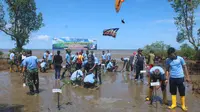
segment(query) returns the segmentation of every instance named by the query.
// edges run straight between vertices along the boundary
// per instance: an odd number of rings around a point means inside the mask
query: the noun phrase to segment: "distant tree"
[[[31,33],[40,29],[44,24],[42,23],[43,19],[42,17],[42,13],[37,14],[36,11],[36,5],[34,0],[2,0],[4,1],[0,3],[0,30],[10,36],[13,41],[15,41],[16,48],[20,51],[22,50],[23,46],[27,44],[29,41],[29,37]],[[3,2],[8,5],[8,10],[9,20],[5,19],[5,13],[3,9]]]
[[[0,52],[0,57],[4,54],[1,50]]]
[[[189,59],[195,59],[195,52],[194,48],[193,48],[189,45],[186,43],[184,45],[183,43],[180,47],[179,55],[186,57]]]
[[[168,0],[171,4],[172,7],[177,14],[177,15],[178,16],[174,17],[175,21],[175,25],[176,25],[178,30],[177,39],[176,37],[177,42],[181,43],[185,41],[185,40],[189,41],[189,42],[194,48],[197,55],[199,48],[200,45],[199,40],[200,34],[200,30],[199,28],[196,38],[194,35],[194,25],[196,24],[195,21],[195,17],[194,13],[196,9],[197,9],[200,3],[200,0]]]
[[[162,41],[157,41],[149,45],[146,45],[144,48],[144,54],[146,55],[151,51],[149,50],[153,50],[155,53],[157,55],[165,58],[166,57],[166,53],[167,49],[171,46],[166,44]]]

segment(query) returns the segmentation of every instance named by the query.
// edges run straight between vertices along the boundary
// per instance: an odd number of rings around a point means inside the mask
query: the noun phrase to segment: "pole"
[[[59,98],[59,94],[61,93],[57,93],[58,97],[58,108],[60,111],[60,107]]]

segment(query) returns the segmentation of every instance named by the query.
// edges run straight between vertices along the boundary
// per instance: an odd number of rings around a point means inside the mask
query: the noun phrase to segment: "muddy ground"
[[[152,106],[147,103],[149,102],[145,102],[145,99],[147,92],[146,78],[144,83],[140,82],[136,82],[130,79],[130,76],[128,72],[120,73],[122,72],[110,73],[106,73],[102,76],[103,78],[103,84],[99,86],[99,89],[94,89],[94,90],[77,87],[76,88],[69,85],[65,85],[62,90],[62,94],[60,96],[61,110],[58,110],[57,105],[58,100],[57,99],[57,94],[52,93],[52,89],[60,87],[63,84],[62,81],[55,81],[54,76],[54,71],[52,70],[47,73],[40,73],[40,95],[30,96],[26,95],[27,90],[28,92],[28,87],[23,87],[21,78],[19,73],[9,73],[8,71],[4,71],[0,72],[0,112],[5,112],[2,110],[8,107],[15,107],[16,112],[156,112],[171,112],[167,108],[168,107],[157,102],[157,109],[155,101]],[[200,99],[198,95],[192,94],[192,85],[186,84],[187,88],[186,89],[187,93],[186,94],[186,103],[189,109],[189,112],[199,112]],[[180,112],[182,111],[179,107],[171,111],[172,112]],[[200,79],[198,75],[192,78],[194,81]],[[157,90],[157,94],[162,98],[161,90]],[[171,98],[169,93],[168,98],[170,103]],[[177,101],[180,106],[180,101],[178,96]]]
[[[144,83],[140,82],[136,82],[130,79],[129,72],[125,72],[105,73],[102,76],[102,80],[103,84],[99,86],[99,89],[94,89],[94,90],[77,87],[76,88],[69,85],[65,85],[62,90],[60,97],[61,110],[58,110],[57,106],[58,100],[57,94],[52,93],[52,89],[57,88],[63,85],[63,81],[55,81],[54,76],[54,71],[52,70],[47,73],[39,73],[40,83],[40,94],[33,96],[29,96],[25,93],[28,92],[28,87],[23,87],[21,78],[20,73],[9,73],[7,69],[8,68],[4,61],[0,65],[5,69],[2,71],[0,71],[0,112],[157,112],[179,112],[183,111],[178,107],[173,110],[168,110],[166,105],[162,105],[157,101],[157,109],[155,101],[152,106],[147,103],[149,102],[145,102],[145,96],[146,98],[148,88],[146,78]],[[190,112],[199,112],[200,96],[196,94],[193,94],[192,85],[186,83],[186,103]],[[133,51],[128,50],[118,51],[111,51],[113,57],[119,60],[122,57],[129,57]],[[32,53],[40,58],[41,58],[43,54],[44,50],[36,50]],[[200,81],[200,76],[196,75],[197,76],[192,76],[192,80]],[[162,96],[161,90],[157,90],[157,94],[160,98],[157,99],[161,100]],[[95,51],[95,52],[99,58],[102,51]],[[171,98],[169,92],[168,93],[168,99],[170,104]],[[177,100],[179,106],[180,106],[180,99],[178,95]],[[66,52],[62,51],[63,59]],[[7,54],[7,50],[3,53]],[[167,86],[167,92],[169,87]]]

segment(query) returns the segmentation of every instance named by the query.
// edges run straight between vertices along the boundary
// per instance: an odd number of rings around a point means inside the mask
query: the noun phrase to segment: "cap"
[[[138,50],[139,51],[143,51],[140,47]]]

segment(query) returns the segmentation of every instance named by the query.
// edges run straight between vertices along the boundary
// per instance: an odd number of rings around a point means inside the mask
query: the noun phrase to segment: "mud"
[[[10,112],[14,112],[12,109],[17,108],[15,112],[133,112],[170,112],[165,105],[161,105],[158,101],[156,106],[156,102],[153,103],[153,105],[149,105],[145,100],[148,88],[146,84],[146,79],[144,83],[140,82],[136,82],[130,79],[130,75],[126,72],[122,73],[121,72],[111,73],[106,73],[102,76],[103,84],[96,90],[95,88],[94,90],[77,87],[77,88],[73,87],[70,85],[65,85],[62,89],[62,94],[60,94],[60,98],[61,110],[58,110],[57,105],[58,101],[57,94],[52,92],[52,88],[58,88],[63,85],[62,81],[54,81],[54,71],[50,71],[47,73],[40,73],[40,95],[30,96],[26,95],[27,90],[28,92],[28,87],[23,87],[21,78],[19,73],[10,73],[5,71],[0,73],[0,109],[1,111],[10,109]],[[197,94],[192,93],[192,85],[186,83],[186,103],[188,107],[190,112],[198,112],[199,110],[198,108],[200,104],[200,99]],[[157,93],[161,100],[162,96],[161,90],[158,90]],[[171,112],[181,112],[180,107],[179,107]],[[200,79],[198,76],[196,76],[191,78],[196,80]],[[180,106],[180,101],[178,95],[177,101]],[[168,93],[168,99],[171,100],[169,92]]]

